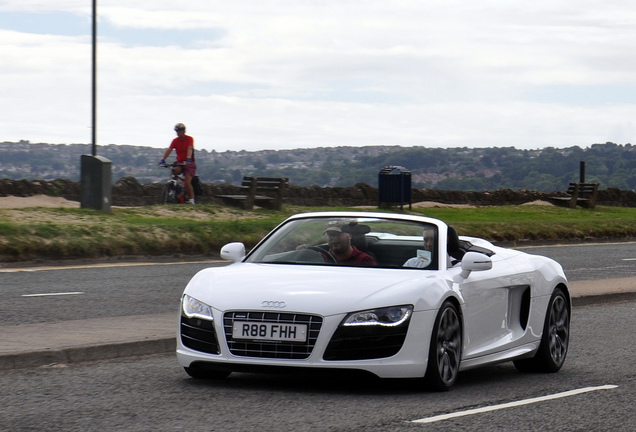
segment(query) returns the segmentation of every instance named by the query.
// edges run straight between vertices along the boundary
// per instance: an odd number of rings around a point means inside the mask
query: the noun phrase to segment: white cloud
[[[513,146],[524,148],[585,146],[604,141],[636,142],[636,130],[631,123],[636,113],[636,61],[628,54],[636,48],[636,12],[628,1],[594,2],[539,1],[523,4],[500,1],[473,2],[456,0],[442,2],[314,0],[261,1],[243,0],[227,2],[205,0],[183,1],[98,1],[99,24],[98,67],[98,143],[166,146],[172,137],[172,124],[184,121],[200,147],[225,151],[348,145]],[[0,140],[28,139],[34,142],[90,142],[90,6],[84,1],[0,1],[0,96],[7,109],[0,121],[4,134]],[[47,26],[28,24],[36,19],[56,21]],[[2,19],[2,14],[10,14],[11,21]]]

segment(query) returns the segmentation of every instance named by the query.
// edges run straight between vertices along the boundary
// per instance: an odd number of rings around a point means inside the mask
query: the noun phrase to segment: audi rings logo
[[[262,307],[267,308],[285,308],[287,304],[283,301],[263,301],[261,304]]]

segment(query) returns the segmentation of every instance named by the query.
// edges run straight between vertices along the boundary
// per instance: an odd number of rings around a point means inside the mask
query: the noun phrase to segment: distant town
[[[197,174],[204,183],[218,183],[238,184],[245,175],[288,177],[291,183],[301,186],[346,187],[361,183],[377,186],[379,173],[384,167],[395,166],[410,174],[413,188],[484,191],[502,189],[523,189],[549,192],[566,188],[569,181],[579,181],[581,160],[585,162],[585,181],[599,183],[601,189],[610,187],[626,190],[636,190],[636,146],[606,143],[593,144],[588,147],[548,148],[532,150],[521,150],[513,147],[493,148],[441,148],[382,146],[352,147],[327,147],[291,150],[231,151],[219,152],[196,149]],[[80,155],[91,154],[92,148],[90,144],[49,144],[20,141],[0,143],[0,178],[36,180],[52,180],[60,178],[78,181],[80,173]],[[97,154],[111,160],[113,183],[124,177],[135,177],[141,184],[161,182],[168,178],[167,170],[157,166],[164,149],[112,144],[98,147]]]

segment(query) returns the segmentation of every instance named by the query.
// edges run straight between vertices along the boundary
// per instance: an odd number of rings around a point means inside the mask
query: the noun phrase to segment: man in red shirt
[[[194,141],[192,137],[185,134],[186,128],[183,123],[177,123],[174,129],[177,133],[177,137],[171,143],[169,147],[164,154],[163,158],[158,165],[165,165],[165,159],[167,159],[171,153],[173,149],[176,151],[176,161],[181,164],[183,164],[184,182],[188,203],[194,204],[194,192],[192,184],[192,179],[196,174],[196,165],[194,155]]]
[[[351,245],[351,238],[355,228],[356,222],[344,221],[339,221],[328,224],[325,233],[328,237],[329,251],[336,259],[339,264],[358,266],[375,266],[376,262],[372,256],[359,250],[354,246]]]

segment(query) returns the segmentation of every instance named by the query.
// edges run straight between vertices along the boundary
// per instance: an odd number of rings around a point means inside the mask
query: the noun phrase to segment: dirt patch
[[[177,218],[197,220],[205,220],[211,218],[225,220],[254,219],[260,217],[252,212],[247,212],[239,209],[216,206],[211,209],[207,207],[203,210],[198,210],[197,206],[191,206],[186,204],[180,205],[173,205],[150,207],[145,207],[143,213],[144,217],[156,217]]]
[[[42,207],[49,208],[79,208],[81,203],[60,197],[52,197],[44,195],[35,195],[26,197],[18,197],[14,196],[0,197],[0,209],[17,209]],[[154,216],[161,217],[173,217],[177,216],[194,219],[206,219],[210,218],[210,213],[206,212],[196,212],[196,208],[188,208],[186,212],[182,211],[184,207],[176,206],[167,206],[165,207],[158,207],[154,212]],[[217,207],[214,212],[214,217],[221,219],[239,219],[247,217],[254,218],[253,214],[246,215],[245,212],[238,211],[230,208]],[[412,204],[412,208],[474,208],[479,206],[468,204],[447,204],[431,201],[416,202]],[[544,205],[551,206],[552,204],[546,201],[538,200],[521,204],[524,205]],[[378,208],[375,206],[358,206],[358,208]]]
[[[553,206],[553,204],[549,202],[541,200],[538,200],[534,201],[521,204],[522,205],[531,205],[548,206]]]
[[[12,196],[0,197],[0,208],[5,209],[12,209],[36,207],[59,208],[59,207],[76,208],[80,208],[80,203],[76,201],[72,201],[61,197],[53,197],[45,195],[35,195],[26,197]]]
[[[413,203],[412,206],[414,208],[474,208],[478,206],[467,204],[445,204],[437,202],[429,201],[423,201],[421,202]]]
[[[67,212],[45,211],[30,211],[37,208],[48,209],[73,208],[80,208],[79,202],[59,197],[52,197],[45,195],[35,195],[26,197],[20,197],[12,196],[0,197],[0,208],[3,218],[10,221],[19,221],[23,223],[38,222],[89,224],[94,223],[89,216]],[[175,218],[197,220],[206,220],[210,219],[221,220],[238,220],[259,218],[259,215],[236,208],[216,206],[211,208],[207,206],[203,207],[184,205],[168,205],[166,206],[137,206],[133,207],[113,206],[113,209],[126,209],[133,213],[138,211],[145,218]]]

